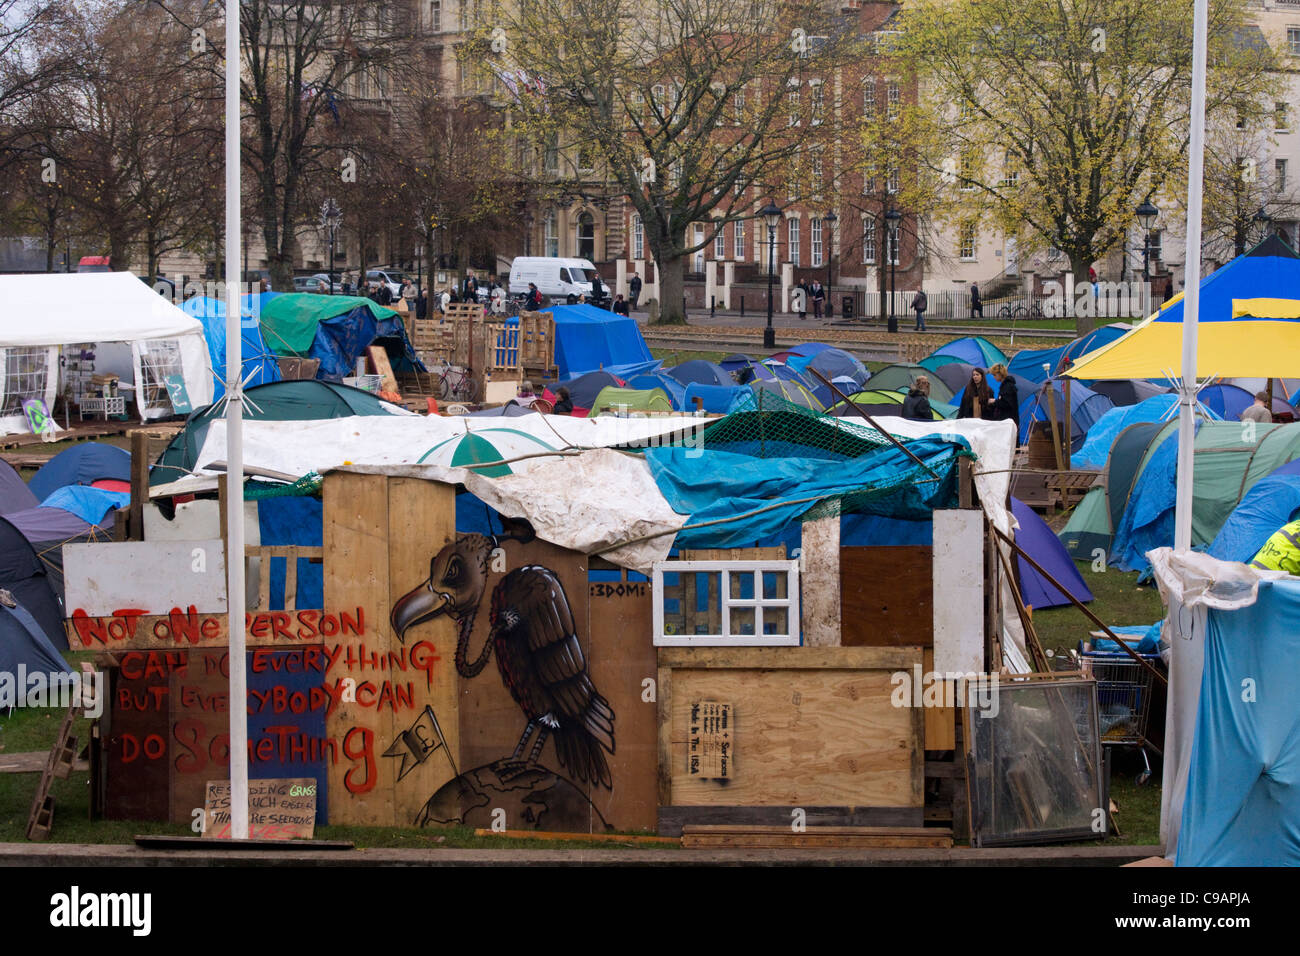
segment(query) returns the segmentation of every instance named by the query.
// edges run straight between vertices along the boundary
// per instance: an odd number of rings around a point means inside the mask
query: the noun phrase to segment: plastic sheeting
[[[1300,862],[1300,736],[1294,703],[1300,636],[1290,624],[1300,612],[1300,582],[1276,571],[1261,571],[1196,553],[1159,548],[1149,554],[1154,576],[1169,612],[1164,633],[1171,647],[1161,811],[1161,837],[1167,857],[1182,865],[1295,865]],[[1253,701],[1243,700],[1246,678],[1252,680]]]
[[[248,387],[281,380],[281,374],[275,356],[266,346],[257,317],[261,307],[261,296],[255,304],[253,295],[244,295],[241,300],[241,381]],[[225,302],[196,295],[184,303],[182,309],[202,322],[214,373],[213,402],[225,395],[226,343]]]
[[[106,515],[114,510],[127,507],[130,502],[130,494],[77,485],[70,485],[57,490],[42,502],[42,507],[61,509],[92,525],[102,525]]]
[[[588,305],[556,306],[548,310],[554,315],[556,340],[555,359],[561,381],[594,370],[620,370],[617,374],[635,374],[655,368],[660,363],[653,358],[634,320]]]
[[[1073,597],[1085,603],[1093,599],[1093,595],[1062,544],[1039,515],[1014,496],[1011,501],[1013,513],[1019,525],[1015,536],[1017,544],[1064,586]],[[1017,556],[1022,598],[1026,604],[1037,610],[1071,604],[1069,597],[1021,558]]]
[[[1122,430],[1130,425],[1145,422],[1167,421],[1177,413],[1178,395],[1170,393],[1153,396],[1135,405],[1112,408],[1100,417],[1089,430],[1082,446],[1071,458],[1072,467],[1078,469],[1100,469],[1104,467],[1115,439]],[[1200,404],[1199,410],[1208,419],[1217,420],[1221,417]]]

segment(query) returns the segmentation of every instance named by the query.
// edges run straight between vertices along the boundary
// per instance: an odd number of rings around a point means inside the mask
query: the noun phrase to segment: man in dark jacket
[[[911,304],[911,309],[916,312],[916,322],[915,331],[922,331],[926,330],[924,318],[924,314],[928,307],[928,298],[926,293],[922,290],[917,292],[914,297]]]
[[[974,319],[978,313],[979,318],[983,319],[984,315],[983,310],[983,306],[978,284],[972,283],[970,291],[970,318]]]
[[[637,307],[639,298],[643,284],[639,274],[635,273],[628,279],[629,298],[629,307],[634,311]]]
[[[933,411],[929,403],[930,383],[926,376],[918,376],[902,404],[902,417],[906,419],[926,421],[934,420]]]

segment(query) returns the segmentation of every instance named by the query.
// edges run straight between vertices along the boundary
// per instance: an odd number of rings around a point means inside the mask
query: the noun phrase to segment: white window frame
[[[973,262],[977,260],[978,234],[976,224],[972,219],[961,222],[958,229],[958,247],[960,261],[967,262]]]
[[[442,33],[442,17],[441,0],[430,0],[429,7],[429,23],[430,31],[434,33]]]
[[[1300,56],[1300,27],[1294,26],[1288,26],[1286,29],[1286,41],[1289,53],[1293,56]]]
[[[824,109],[824,92],[821,79],[813,79],[809,81],[810,93],[810,125],[816,126],[822,124],[822,116]]]
[[[787,219],[787,259],[796,268],[801,267],[800,256],[801,243],[800,230],[800,218],[796,216]]]
[[[726,258],[726,243],[725,226],[719,227],[714,239],[714,260],[721,261]]]
[[[813,216],[810,220],[810,267],[817,268],[823,265],[823,234],[822,219]]]
[[[1277,157],[1274,161],[1274,188],[1276,193],[1280,194],[1285,192],[1287,187],[1289,172],[1289,164],[1287,158]]]
[[[558,257],[561,251],[559,247],[558,217],[554,210],[550,210],[544,218],[544,254],[548,257]]]
[[[886,114],[888,119],[897,119],[901,112],[901,90],[897,81],[893,79],[887,79],[886,84]]]
[[[745,244],[746,240],[745,229],[745,224],[743,220],[738,220],[734,223],[733,238],[733,257],[735,261],[741,262],[745,261],[746,249]]]
[[[674,560],[655,562],[652,569],[653,633],[653,646],[798,646],[801,642],[799,603],[799,559],[789,560],[740,560],[684,561]],[[721,635],[664,634],[664,573],[688,574],[697,572],[717,573],[719,584]],[[763,630],[763,611],[767,608],[785,609],[788,633],[766,635]],[[767,598],[763,596],[762,575],[766,573],[786,573],[786,598]],[[755,634],[732,634],[730,627],[732,609],[753,609]],[[730,593],[731,574],[754,574],[754,597],[750,599],[733,598]]]
[[[633,214],[633,259],[638,260],[644,259],[644,223],[639,213]]]
[[[871,217],[863,217],[863,231],[862,246],[863,264],[872,265],[876,264],[877,248],[877,231],[876,220]]]

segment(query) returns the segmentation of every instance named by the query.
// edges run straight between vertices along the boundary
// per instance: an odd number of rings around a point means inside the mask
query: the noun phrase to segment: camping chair
[[[554,410],[552,403],[544,398],[535,398],[531,404],[533,410],[543,414],[552,414]]]

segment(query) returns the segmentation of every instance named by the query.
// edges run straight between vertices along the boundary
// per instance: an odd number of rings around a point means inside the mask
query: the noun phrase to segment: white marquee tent
[[[136,409],[143,420],[173,415],[167,377],[180,376],[194,409],[212,402],[214,379],[202,324],[128,272],[76,274],[0,275],[0,435],[27,430],[21,402],[41,398],[52,413],[56,396],[70,383],[60,381],[60,350],[67,361],[79,358],[81,346],[119,343],[129,347],[133,381],[123,383],[133,387]]]

